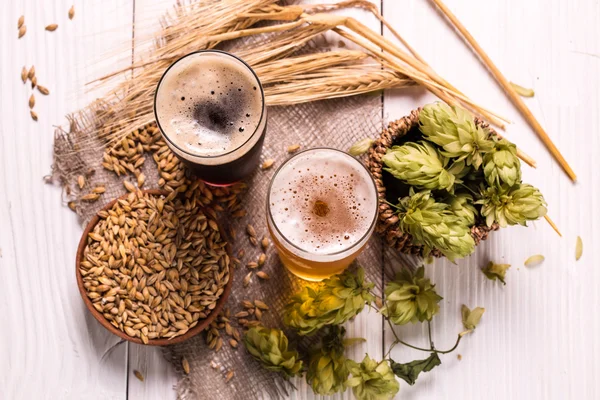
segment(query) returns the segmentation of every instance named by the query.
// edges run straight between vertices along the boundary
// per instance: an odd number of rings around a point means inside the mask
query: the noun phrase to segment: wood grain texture
[[[522,2],[515,0],[477,2],[466,0],[446,0],[448,5],[510,80],[535,89],[535,98],[525,100],[555,142],[580,176],[580,182],[573,186],[491,77],[429,1],[413,0],[402,1],[384,0],[384,13],[399,31],[441,75],[476,100],[515,121],[506,135],[539,162],[537,171],[524,165],[523,179],[541,188],[549,204],[549,213],[565,235],[561,240],[543,220],[527,228],[513,227],[494,234],[469,258],[455,265],[439,260],[426,270],[444,297],[440,314],[433,322],[435,345],[441,349],[451,347],[457,332],[461,331],[460,304],[486,307],[486,312],[477,331],[463,340],[458,351],[464,357],[459,362],[454,354],[442,356],[442,366],[424,376],[412,387],[402,385],[400,398],[439,399],[597,399],[600,395],[597,381],[600,323],[593,310],[600,305],[595,283],[600,275],[592,260],[594,243],[598,243],[598,235],[592,224],[599,219],[597,155],[600,148],[597,134],[599,126],[600,59],[583,53],[600,54],[598,22],[600,7],[596,1],[563,2],[559,0]],[[435,99],[417,88],[410,93],[388,93],[383,104],[389,121],[404,115],[414,107]],[[487,280],[478,269],[490,260],[512,264],[505,286]],[[426,331],[422,325],[397,329],[407,340],[425,346]],[[399,348],[391,356],[402,361],[426,357],[425,353]],[[545,254],[545,264],[531,270],[523,266],[524,259],[533,254]],[[588,245],[584,257],[575,263],[575,241],[579,234]],[[386,342],[393,340],[386,331]]]
[[[536,90],[536,96],[525,101],[578,173],[579,184],[572,185],[484,68],[427,0],[382,0],[384,14],[393,25],[441,75],[483,105],[513,119],[506,136],[539,161],[537,171],[524,166],[524,179],[540,188],[548,199],[550,214],[565,235],[561,240],[545,222],[502,230],[477,249],[477,254],[455,265],[440,260],[426,270],[444,297],[441,313],[432,323],[436,347],[443,349],[452,346],[456,333],[461,331],[460,304],[487,308],[477,332],[463,340],[457,352],[442,357],[443,365],[422,376],[413,388],[401,381],[400,399],[599,399],[600,319],[595,311],[600,305],[600,295],[595,287],[600,275],[592,257],[600,237],[594,228],[600,217],[598,154],[600,150],[600,5],[597,1],[519,0],[445,0],[509,79]],[[83,93],[83,84],[136,58],[158,24],[155,18],[171,5],[171,1],[135,0],[136,53],[130,55],[134,0],[75,0],[76,17],[70,22],[66,14],[72,1],[25,0],[3,4],[0,28],[0,113],[3,123],[0,133],[0,272],[3,333],[0,342],[0,399],[174,399],[175,372],[156,349],[122,343],[103,356],[118,341],[86,313],[76,287],[74,265],[75,252],[81,229],[74,215],[59,202],[60,190],[42,183],[52,161],[52,125],[63,124],[65,114],[85,105],[100,92]],[[348,355],[359,361],[365,354],[381,359],[383,345],[391,342],[391,332],[384,332],[379,316],[366,311],[348,326],[348,336],[365,337],[369,343],[353,348]],[[385,94],[384,105],[387,120],[396,119],[434,98],[419,88]],[[50,97],[35,96],[40,122],[32,122],[26,103],[31,90],[18,79],[22,65],[35,64],[39,82],[51,90]],[[478,269],[489,260],[512,263],[505,286],[486,280]],[[417,325],[397,329],[405,340],[425,346],[426,327]],[[397,346],[391,357],[402,362],[426,356],[422,353]],[[522,265],[528,255],[545,254],[545,263],[531,270]],[[409,262],[386,251],[386,269],[394,270]],[[17,41],[16,21],[24,13],[27,35]],[[575,240],[578,235],[584,240],[584,256],[575,263]],[[379,23],[359,10],[355,12],[361,21],[378,30]],[[301,381],[293,399],[313,398]],[[56,22],[60,27],[50,34],[42,28]],[[141,383],[132,374],[137,369],[146,377]],[[336,398],[352,398],[349,392]]]
[[[4,331],[0,345],[0,398],[7,399],[106,399],[124,399],[126,384],[126,354],[123,345],[107,353],[119,340],[101,327],[87,312],[76,290],[74,256],[81,229],[75,216],[60,200],[60,190],[44,183],[42,177],[48,174],[52,163],[53,125],[65,123],[64,114],[86,105],[97,93],[83,94],[84,83],[103,71],[121,64],[115,58],[110,61],[105,55],[112,51],[116,43],[124,43],[131,34],[132,3],[116,0],[75,2],[76,16],[71,22],[66,15],[73,2],[63,0],[51,2],[25,0],[18,2],[3,2],[0,29],[1,51],[0,146],[0,280],[3,284],[0,296],[4,311],[0,320]],[[22,83],[19,76],[22,66],[34,64],[38,82],[50,90],[50,96],[42,96],[36,91],[36,111],[40,117],[37,123],[31,120],[27,103],[32,88]],[[28,33],[17,41],[16,22],[20,15],[24,15]],[[45,31],[44,26],[58,22],[59,28],[54,32]],[[94,64],[103,54],[105,61]]]

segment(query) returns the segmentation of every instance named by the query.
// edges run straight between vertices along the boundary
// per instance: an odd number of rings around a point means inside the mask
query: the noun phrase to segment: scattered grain
[[[46,31],[50,31],[51,32],[55,31],[58,27],[58,24],[52,23],[54,24],[47,25],[45,28]]]
[[[266,260],[266,255],[265,253],[261,253],[258,259],[258,266],[261,267],[263,266]]]
[[[18,23],[17,28],[19,29],[23,26],[24,22],[24,15],[21,15],[18,20]]]
[[[133,373],[134,375],[139,381],[144,382],[144,378],[143,374],[139,371],[138,370],[134,370]]]
[[[34,109],[33,108],[35,105],[35,98],[33,94],[32,93],[29,99],[29,105],[30,109]]]
[[[257,300],[254,301],[254,305],[258,308],[264,310],[269,310],[269,308],[267,304],[262,301],[257,299]]]
[[[269,245],[269,238],[268,240],[267,236],[264,236],[261,241],[261,245],[264,251],[266,251]]]
[[[32,110],[30,110],[30,113],[31,117],[34,121],[38,121],[38,116],[36,112]]]
[[[21,81],[22,79],[23,83],[26,83],[27,79],[27,72],[28,72],[26,67],[24,65],[21,72]]]
[[[262,271],[258,271],[256,274],[259,278],[265,280],[269,280],[270,278],[270,277],[266,272]]]
[[[182,359],[182,366],[183,370],[186,375],[189,375],[190,371],[190,368],[188,360],[184,357]]]
[[[48,95],[50,93],[48,89],[45,87],[41,85],[37,85],[37,88],[40,93],[44,95]],[[37,79],[36,77],[35,79]]]
[[[251,282],[252,275],[252,271],[245,276],[245,277],[243,281],[243,287],[247,287]]]
[[[19,39],[25,35],[27,30],[25,25],[23,25],[19,28],[18,37]]]
[[[68,13],[68,17],[71,21],[72,20],[75,14],[74,5],[72,5],[69,10]]]
[[[265,160],[261,166],[261,167],[263,170],[270,169],[274,164],[275,160],[273,159],[268,159],[266,160]]]
[[[287,152],[289,153],[293,153],[297,152],[300,148],[301,146],[299,144],[295,144],[287,147]]]

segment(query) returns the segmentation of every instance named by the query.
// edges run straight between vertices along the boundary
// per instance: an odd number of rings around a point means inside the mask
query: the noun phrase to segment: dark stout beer
[[[262,88],[256,75],[248,65],[236,57],[224,52],[210,50],[193,53],[183,57],[170,66],[162,77],[156,89],[154,109],[158,125],[169,147],[191,170],[197,177],[208,183],[218,185],[227,185],[238,181],[249,175],[258,166],[266,129],[266,108]]]

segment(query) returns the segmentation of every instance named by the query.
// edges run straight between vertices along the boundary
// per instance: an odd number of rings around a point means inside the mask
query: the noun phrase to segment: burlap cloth
[[[272,107],[268,109],[268,128],[262,158],[276,160],[274,167],[268,170],[257,170],[247,181],[249,188],[242,200],[248,215],[240,219],[229,218],[225,212],[222,216],[238,234],[233,244],[234,255],[243,247],[246,253],[239,268],[234,271],[234,281],[228,305],[233,313],[241,310],[240,301],[244,299],[261,299],[272,308],[263,317],[264,325],[283,328],[280,316],[283,307],[291,292],[305,283],[288,272],[281,264],[274,248],[270,246],[263,270],[271,276],[270,281],[261,281],[255,277],[246,289],[241,282],[247,271],[244,263],[256,260],[261,250],[250,245],[245,233],[246,224],[251,224],[256,228],[259,239],[266,234],[265,199],[267,187],[277,166],[290,156],[285,150],[289,145],[300,144],[303,149],[324,146],[345,150],[354,142],[365,137],[377,137],[383,126],[381,95],[367,95],[341,99],[329,100],[286,107]],[[176,390],[181,399],[250,399],[261,398],[266,394],[275,399],[284,395],[292,388],[277,374],[268,372],[249,356],[242,344],[236,350],[225,344],[217,354],[206,346],[203,333],[186,342],[165,348],[165,355],[172,362],[180,376]],[[72,133],[62,132],[56,135],[54,177],[64,184],[71,185],[78,175],[87,175],[87,185],[104,184],[107,190],[100,200],[91,203],[75,201],[74,206],[84,225],[103,204],[126,192],[121,179],[101,166],[103,150],[95,140],[93,133],[83,134],[73,124]],[[379,294],[383,268],[382,243],[378,237],[373,237],[357,261],[365,268],[368,279],[377,284]],[[156,188],[158,180],[156,163],[150,158],[144,163],[143,171],[146,176],[145,189]],[[190,375],[183,374],[181,363],[183,355],[190,362]],[[228,370],[234,370],[235,377],[226,384],[225,377]],[[297,339],[291,332],[287,331],[293,343]],[[211,360],[220,367],[211,368]],[[130,175],[124,179],[134,180]]]

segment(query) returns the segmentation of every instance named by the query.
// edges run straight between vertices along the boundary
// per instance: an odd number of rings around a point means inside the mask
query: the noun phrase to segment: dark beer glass
[[[165,71],[157,86],[154,99],[154,109],[156,121],[169,148],[182,160],[195,176],[209,184],[216,185],[229,185],[241,180],[251,174],[259,164],[266,128],[267,113],[263,89],[259,80],[255,73],[243,60],[226,52],[215,50],[203,50],[186,55],[175,62]]]

